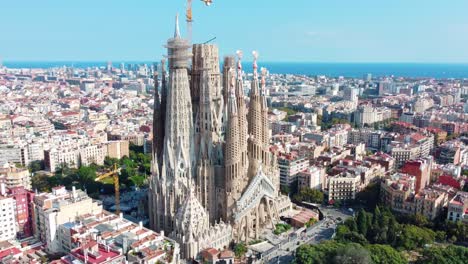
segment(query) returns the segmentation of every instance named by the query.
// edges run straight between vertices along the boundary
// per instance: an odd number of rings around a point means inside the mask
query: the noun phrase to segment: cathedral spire
[[[245,102],[244,89],[242,75],[242,60],[243,54],[240,50],[236,52],[238,57],[237,68],[237,73],[236,94],[237,109],[238,113],[239,132],[240,150],[242,159],[241,165],[239,169],[245,177],[244,181],[247,181],[246,173],[248,168],[247,145],[248,131],[247,112]]]
[[[180,38],[180,34],[179,21],[179,14],[176,14],[175,27],[174,38]]]
[[[252,54],[254,59],[253,64],[253,79],[252,83],[251,90],[252,95],[257,95],[259,94],[258,79],[258,67],[257,65],[258,53],[257,51],[253,51]]]
[[[241,62],[243,57],[243,52],[240,50],[239,49],[236,53],[238,58],[237,69],[237,76],[238,80],[242,81],[242,66]]]
[[[258,78],[258,67],[257,65],[258,53],[257,51],[253,51],[252,54],[254,58],[253,64],[254,78]]]
[[[157,188],[153,189],[159,191],[152,193],[155,197],[154,220],[154,229],[158,231],[163,230],[169,234],[174,228],[172,219],[174,218],[177,208],[180,206],[187,194],[188,182],[193,178],[193,132],[192,111],[188,73],[189,60],[191,55],[187,41],[179,37],[177,18],[176,20],[176,37],[169,39],[166,46],[167,48],[169,63],[169,77],[165,89],[163,89],[165,106],[163,109],[165,114],[164,125],[164,139],[163,144],[161,168],[159,172],[161,180],[157,182]],[[164,70],[163,72],[163,84],[165,83]]]
[[[238,115],[237,114],[237,104],[236,100],[235,89],[234,89],[236,84],[235,79],[233,72],[233,70],[231,70],[231,80],[229,90],[228,106],[229,116],[232,114]]]

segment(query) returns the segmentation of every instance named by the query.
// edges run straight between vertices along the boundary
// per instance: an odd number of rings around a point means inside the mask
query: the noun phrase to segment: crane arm
[[[120,213],[120,194],[119,177],[118,173],[120,172],[121,168],[117,168],[117,166],[115,163],[112,171],[99,175],[101,176],[96,177],[95,181],[101,181],[104,179],[111,177],[113,178],[115,193],[115,198],[116,214],[119,215]]]

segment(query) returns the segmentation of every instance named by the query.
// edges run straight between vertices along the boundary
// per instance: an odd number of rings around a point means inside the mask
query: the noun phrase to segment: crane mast
[[[192,24],[193,20],[192,13],[192,0],[187,0],[186,20],[187,24],[187,37],[190,44],[192,43]]]
[[[110,172],[99,175],[95,180],[96,181],[101,181],[107,178],[113,177],[113,180],[115,195],[115,208],[116,208],[115,212],[118,216],[120,213],[120,195],[119,176],[120,168],[117,167],[117,164],[113,164],[113,168]]]

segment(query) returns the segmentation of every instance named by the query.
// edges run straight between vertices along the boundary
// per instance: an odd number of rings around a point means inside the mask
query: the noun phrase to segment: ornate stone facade
[[[241,63],[242,54],[238,52],[237,72],[233,56],[225,59],[222,78],[219,67],[218,47],[210,44],[193,44],[193,55],[188,52],[188,42],[180,37],[177,25],[174,37],[168,41],[169,80],[166,84],[164,70],[162,75],[161,96],[155,91],[154,118],[154,127],[163,124],[164,128],[153,127],[154,137],[152,176],[150,180],[149,202],[151,227],[157,231],[164,230],[180,243],[182,256],[187,259],[194,258],[201,250],[211,247],[219,249],[228,246],[231,241],[245,241],[258,238],[263,228],[273,228],[279,219],[279,214],[285,210],[288,198],[279,195],[279,172],[275,156],[269,151],[270,135],[264,76],[259,80],[255,52],[248,115],[243,83],[243,73]],[[192,69],[188,65],[191,57]]]

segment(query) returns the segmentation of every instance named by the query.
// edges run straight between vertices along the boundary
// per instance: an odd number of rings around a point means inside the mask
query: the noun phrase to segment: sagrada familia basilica
[[[207,248],[224,249],[232,242],[247,241],[258,238],[265,229],[272,229],[279,220],[280,215],[291,208],[289,198],[279,194],[279,172],[275,156],[270,151],[270,134],[265,83],[266,70],[261,70],[260,77],[257,65],[257,55],[254,51],[253,76],[248,98],[244,92],[244,76],[241,65],[242,53],[238,51],[237,64],[234,57],[225,57],[221,74],[217,46],[210,44],[190,44],[188,40],[181,37],[177,21],[175,34],[167,43],[168,74],[165,68],[165,60],[161,65],[161,86],[156,72],[153,129],[153,160],[149,194],[150,226],[156,231],[165,233],[181,244],[181,257],[187,259],[195,258],[200,251]]]

